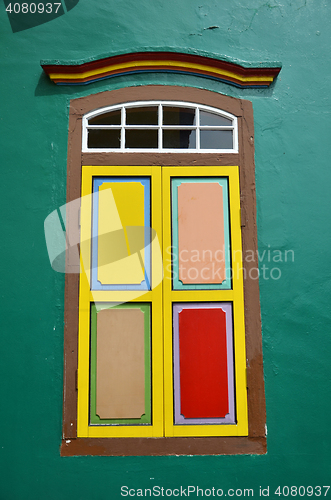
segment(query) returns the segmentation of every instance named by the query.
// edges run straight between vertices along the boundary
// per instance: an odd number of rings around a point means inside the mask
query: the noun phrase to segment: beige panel
[[[209,183],[205,182],[187,183],[183,182],[178,188],[178,226],[179,248],[179,279],[184,284],[199,284],[222,283],[225,279],[224,231],[223,198],[222,186],[218,182]]]
[[[97,317],[97,379],[96,412],[100,418],[140,418],[145,412],[145,375],[144,352],[144,313],[139,309],[106,309],[98,312]]]

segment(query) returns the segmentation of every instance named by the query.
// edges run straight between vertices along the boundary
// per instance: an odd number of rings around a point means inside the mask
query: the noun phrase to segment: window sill
[[[61,456],[155,456],[184,455],[188,456],[193,455],[221,455],[254,454],[261,455],[267,452],[266,437],[232,437],[228,438],[220,437],[211,437],[209,438],[98,438],[85,438],[67,439],[62,441],[61,450]]]

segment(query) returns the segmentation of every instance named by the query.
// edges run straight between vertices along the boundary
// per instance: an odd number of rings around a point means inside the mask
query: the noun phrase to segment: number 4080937
[[[308,487],[302,486],[290,486],[292,487],[286,486],[278,486],[274,493],[275,495],[282,496],[299,496],[301,497],[306,496],[310,497],[311,496],[326,496],[331,486],[306,486]]]
[[[29,14],[27,13],[33,14],[37,13],[38,14],[47,13],[49,14],[53,13],[57,14],[62,4],[60,3],[30,3],[31,4],[25,3],[21,3],[23,4],[17,3],[9,3],[6,9],[7,12],[17,14],[21,13],[22,14]]]

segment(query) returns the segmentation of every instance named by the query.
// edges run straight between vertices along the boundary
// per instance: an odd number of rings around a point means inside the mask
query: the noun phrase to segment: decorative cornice
[[[84,85],[108,78],[130,74],[153,73],[175,73],[186,74],[208,78],[223,82],[241,88],[268,88],[280,71],[281,66],[262,64],[245,66],[237,63],[205,56],[173,52],[139,52],[100,58],[96,60],[82,63],[61,63],[57,61],[41,61],[42,68],[52,81],[58,85]]]

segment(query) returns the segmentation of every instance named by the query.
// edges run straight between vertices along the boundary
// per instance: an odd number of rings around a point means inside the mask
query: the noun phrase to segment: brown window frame
[[[252,102],[227,96],[206,90],[187,87],[150,85],[152,86],[131,87],[108,91],[72,100],[70,105],[67,172],[67,204],[81,196],[81,169],[83,165],[107,166],[111,165],[142,166],[156,165],[167,166],[224,166],[239,165],[241,208],[242,244],[243,255],[250,251],[257,255],[256,200],[255,189],[254,142],[254,126]],[[261,321],[258,279],[247,279],[256,263],[243,259],[244,274],[246,278],[244,284],[247,390],[248,406],[248,436],[238,437],[114,438],[77,438],[77,393],[79,273],[68,272],[65,277],[64,373],[62,456],[85,455],[137,456],[148,455],[211,455],[234,454],[266,454],[266,439],[265,428],[266,418],[263,367]],[[88,112],[107,106],[129,102],[131,101],[162,100],[181,101],[210,106],[233,114],[238,120],[238,153],[153,153],[108,152],[102,153],[82,152],[82,118]],[[67,255],[67,265],[70,266],[70,255]]]

